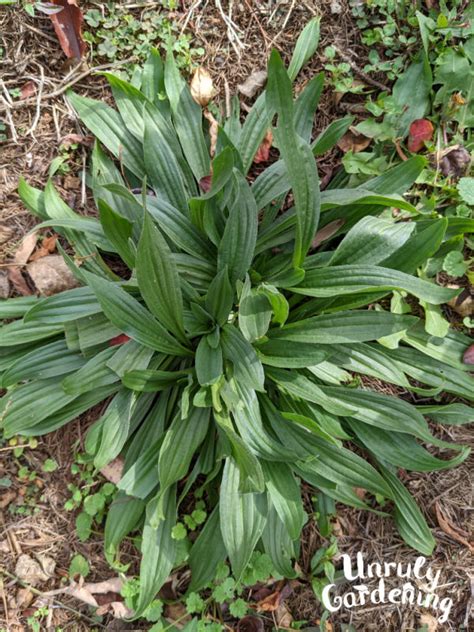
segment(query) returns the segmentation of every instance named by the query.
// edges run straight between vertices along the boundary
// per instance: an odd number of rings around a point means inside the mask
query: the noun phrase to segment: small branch
[[[337,51],[341,58],[349,64],[356,75],[363,79],[365,83],[374,87],[382,91],[391,92],[391,88],[367,75],[365,72],[360,69],[350,56],[339,48],[335,47]]]

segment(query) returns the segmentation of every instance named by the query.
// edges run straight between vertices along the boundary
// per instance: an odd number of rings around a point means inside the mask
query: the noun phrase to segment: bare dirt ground
[[[70,471],[75,452],[80,450],[85,427],[90,420],[84,418],[39,441],[38,447],[16,458],[11,447],[0,448],[0,480],[9,479],[12,486],[0,489],[0,596],[0,630],[19,632],[26,630],[55,630],[82,631],[100,629],[146,629],[150,626],[119,623],[108,616],[97,622],[91,616],[91,610],[71,597],[62,595],[46,599],[41,594],[64,585],[71,557],[80,552],[91,564],[90,581],[102,581],[115,575],[103,558],[101,532],[82,544],[75,534],[74,512],[66,512],[63,505],[70,496],[66,483],[77,481]],[[0,120],[5,123],[7,140],[0,144],[0,224],[9,228],[8,239],[0,244],[0,262],[8,262],[22,238],[35,221],[22,204],[16,192],[19,176],[24,175],[33,186],[45,186],[50,163],[57,155],[62,139],[82,131],[63,93],[72,82],[76,91],[97,98],[107,98],[107,89],[85,60],[78,68],[66,64],[48,18],[40,13],[34,20],[21,9],[1,8],[0,13],[0,79]],[[320,50],[332,43],[349,52],[362,68],[367,52],[360,44],[346,0],[336,3],[326,0],[272,2],[248,0],[233,4],[234,37],[215,3],[186,1],[174,16],[207,52],[199,63],[209,68],[219,91],[217,100],[223,103],[253,71],[263,69],[269,50],[275,46],[288,58],[300,30],[312,15],[323,15]],[[452,597],[454,603],[449,622],[427,630],[468,631],[474,576],[472,552],[440,526],[439,511],[458,532],[473,533],[471,462],[451,471],[405,475],[404,481],[422,507],[439,545],[429,562],[434,569],[442,569],[440,595]],[[402,543],[390,520],[340,506],[336,526],[341,554],[362,551],[368,560],[413,562],[417,555]],[[340,630],[342,624],[352,624],[358,631],[412,632],[431,621],[420,617],[435,613],[415,607],[405,609],[384,605],[342,611],[332,618],[326,630]],[[70,159],[71,173],[55,177],[55,182],[69,204],[77,210],[87,210],[81,182],[87,163],[87,147],[80,146]],[[294,621],[309,621],[304,627],[315,625],[323,612],[308,583],[299,583],[285,603]],[[349,106],[325,90],[315,122],[315,131],[320,130],[331,120],[345,114]],[[305,529],[300,563],[307,572],[312,555],[324,542],[313,522]],[[39,562],[44,575],[27,588],[18,579],[18,561],[24,555]],[[3,89],[21,88],[31,81],[36,85],[36,95],[7,109],[8,96]],[[337,150],[320,161],[321,174],[330,176],[338,159]],[[321,54],[316,54],[301,78],[301,83],[324,67]],[[449,436],[456,443],[468,443],[471,437],[465,428],[450,428]],[[48,458],[55,459],[60,467],[52,473],[41,472],[41,463]],[[40,627],[35,628],[33,614],[42,604],[48,606],[47,614],[35,620]],[[26,483],[19,469],[26,466],[38,475]],[[127,561],[136,562],[134,550],[130,546]],[[138,14],[145,3],[136,3]],[[226,12],[230,3],[221,2]],[[333,13],[336,4],[342,12]]]

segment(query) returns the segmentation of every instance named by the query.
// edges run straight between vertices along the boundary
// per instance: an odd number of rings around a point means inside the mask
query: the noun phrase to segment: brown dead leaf
[[[21,100],[26,99],[36,94],[36,85],[34,81],[28,81],[21,87],[20,92],[20,98]]]
[[[443,175],[447,176],[461,177],[466,171],[471,161],[470,153],[461,145],[454,145],[443,150],[437,157],[439,168]]]
[[[422,613],[420,617],[420,625],[426,627],[426,632],[436,632],[438,628],[438,623],[437,619],[430,614],[426,613]]]
[[[258,612],[273,612],[277,610],[280,604],[281,600],[281,594],[280,590],[278,590],[273,592],[269,595],[260,601],[256,603],[256,608]]]
[[[435,503],[436,516],[441,529],[454,540],[468,548],[474,554],[474,545],[468,540],[469,534],[456,525],[453,524],[446,516],[443,512],[438,502]]]
[[[256,164],[268,161],[269,157],[270,150],[272,146],[273,140],[273,134],[270,128],[266,133],[266,134],[255,155],[253,162]]]
[[[29,606],[32,602],[34,598],[33,593],[29,589],[25,588],[19,588],[16,595],[16,605],[18,609],[23,609]]]
[[[9,490],[0,495],[0,509],[5,509],[9,504],[15,500],[17,496],[16,492],[12,490]]]
[[[107,465],[103,467],[100,471],[103,476],[109,481],[117,485],[121,479],[124,465],[124,460],[122,457],[118,457]]]
[[[63,181],[63,185],[64,189],[69,190],[76,190],[81,188],[81,180],[80,178],[75,176],[68,175],[64,177]]]
[[[195,102],[201,106],[206,107],[215,95],[216,93],[210,73],[204,67],[198,67],[195,72],[191,81],[190,88],[191,94]]]
[[[457,313],[464,318],[470,316],[474,313],[474,299],[470,292],[468,288],[464,288],[457,296],[450,300],[447,304]],[[453,284],[447,284],[449,288],[461,290],[461,286]]]
[[[9,279],[12,284],[19,293],[26,296],[33,293],[22,274],[21,267],[26,264],[37,243],[37,233],[33,233],[28,235],[23,239],[14,255],[13,264],[8,269],[8,273]]]
[[[61,138],[59,145],[62,147],[67,148],[74,144],[81,144],[88,147],[92,147],[94,143],[94,137],[91,135],[85,135],[73,133],[68,134]]]
[[[167,604],[164,610],[164,616],[169,622],[174,624],[177,628],[181,629],[192,619],[191,615],[187,614],[186,606],[180,602],[175,603]]]
[[[277,623],[277,628],[290,628],[293,622],[293,618],[291,614],[285,605],[280,605],[275,612],[275,619]]]
[[[30,261],[35,261],[48,255],[52,253],[56,250],[56,246],[58,238],[57,234],[49,237],[46,237],[42,240],[41,245],[30,257]]]
[[[62,7],[62,10],[51,15],[50,18],[62,49],[67,57],[81,59],[86,50],[86,44],[82,36],[83,16],[81,9],[78,6],[76,0],[51,0],[52,4]]]
[[[240,93],[244,95],[245,97],[250,98],[254,97],[258,90],[264,87],[267,80],[267,70],[260,70],[254,72],[245,80],[243,84],[239,84],[237,87]]]
[[[10,227],[5,224],[1,223],[3,224],[0,224],[0,244],[2,244],[10,240],[11,238],[14,234],[14,230]]]
[[[463,358],[463,362],[466,364],[470,365],[474,365],[474,344],[471,344],[464,353]]]
[[[48,255],[28,264],[27,269],[29,275],[40,294],[44,296],[49,296],[65,290],[77,287],[78,283],[65,262],[61,255]]]
[[[351,126],[344,136],[337,142],[337,146],[345,153],[351,151],[354,153],[360,152],[367,148],[373,140],[359,133]]]
[[[209,124],[210,146],[210,155],[212,159],[215,154],[217,143],[218,135],[218,131],[219,125],[212,113],[205,109],[204,113],[204,117],[208,120]]]
[[[417,119],[411,123],[409,130],[409,136],[407,144],[407,147],[409,151],[416,153],[425,147],[425,141],[429,141],[433,137],[434,129],[433,125],[428,119]]]
[[[18,559],[15,568],[15,575],[20,579],[28,583],[29,585],[34,586],[47,581],[49,577],[43,570],[38,562],[26,554],[21,554]]]
[[[312,243],[312,248],[315,249],[316,248],[331,237],[344,225],[345,221],[344,219],[338,219],[329,223],[317,232],[314,239]]]

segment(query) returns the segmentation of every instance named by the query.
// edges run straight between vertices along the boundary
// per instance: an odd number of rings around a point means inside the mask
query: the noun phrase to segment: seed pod
[[[214,88],[212,79],[209,73],[206,69],[199,67],[196,70],[192,79],[190,87],[192,97],[197,103],[203,107],[206,107],[211,100],[215,95],[216,92]]]

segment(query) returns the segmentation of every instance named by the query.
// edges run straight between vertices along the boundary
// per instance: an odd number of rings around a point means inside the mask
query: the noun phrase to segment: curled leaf
[[[465,364],[474,365],[474,344],[471,344],[465,352],[463,356],[463,361]]]
[[[211,76],[207,70],[201,67],[198,67],[193,76],[190,87],[192,97],[197,103],[203,107],[206,107],[216,93]]]
[[[265,84],[267,80],[267,70],[254,71],[246,80],[245,80],[243,84],[238,84],[238,91],[248,98],[252,98]]]
[[[81,59],[86,50],[86,44],[82,35],[83,15],[81,10],[77,5],[76,0],[52,0],[52,4],[62,8],[58,11],[50,14],[50,18],[62,49],[67,57]]]
[[[416,153],[423,149],[425,142],[432,138],[434,130],[432,123],[426,119],[417,119],[410,124],[409,135],[407,146],[410,151]]]
[[[272,145],[273,139],[273,135],[271,130],[269,129],[266,134],[255,155],[254,159],[254,163],[258,164],[259,163],[265,162],[269,160],[269,153]]]

